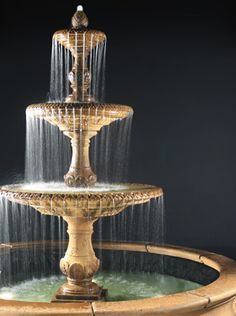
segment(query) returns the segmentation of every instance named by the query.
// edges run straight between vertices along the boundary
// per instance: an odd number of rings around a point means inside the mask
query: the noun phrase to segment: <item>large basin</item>
[[[236,294],[236,262],[226,257],[205,251],[185,248],[168,245],[154,245],[142,243],[126,243],[100,242],[94,244],[94,248],[102,248],[108,251],[116,251],[140,252],[147,255],[151,253],[158,256],[158,254],[178,258],[182,258],[199,263],[200,265],[210,267],[218,271],[219,277],[211,283],[198,289],[158,298],[150,298],[137,300],[113,302],[61,303],[47,303],[25,302],[6,300],[0,300],[0,315],[55,315],[84,315],[89,316],[100,315],[112,316],[125,315],[140,316],[144,315],[193,316],[207,315],[212,316],[234,316],[236,311],[236,304],[235,300]],[[43,242],[19,243],[1,245],[0,250],[1,257],[18,249],[22,249],[28,247],[42,247]],[[43,243],[43,246],[51,249],[55,247],[55,242]]]

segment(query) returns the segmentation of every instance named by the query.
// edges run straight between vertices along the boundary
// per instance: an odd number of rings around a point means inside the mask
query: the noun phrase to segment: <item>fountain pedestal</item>
[[[80,217],[71,217],[63,217],[68,224],[69,244],[64,257],[60,261],[60,268],[63,274],[67,276],[67,282],[61,286],[52,300],[53,302],[58,301],[85,300],[100,300],[105,295],[105,291],[95,283],[92,282],[92,278],[99,268],[100,264],[100,260],[95,255],[92,244],[93,224],[97,219],[93,219]]]

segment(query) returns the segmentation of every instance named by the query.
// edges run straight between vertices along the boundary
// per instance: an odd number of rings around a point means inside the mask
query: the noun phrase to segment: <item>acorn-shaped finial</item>
[[[80,5],[78,5],[77,8],[77,10],[73,16],[71,20],[72,27],[75,29],[86,28],[87,28],[88,24],[88,19],[86,15],[83,10],[83,7]]]

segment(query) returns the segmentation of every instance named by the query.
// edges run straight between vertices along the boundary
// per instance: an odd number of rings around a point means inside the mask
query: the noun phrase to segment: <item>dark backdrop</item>
[[[133,123],[130,165],[130,180],[161,185],[165,191],[167,242],[216,251],[236,258],[236,208],[235,204],[236,188],[236,88],[236,11],[231,1],[222,1],[218,4],[214,1],[166,1],[161,5],[159,1],[143,1],[143,5],[130,1],[104,1],[81,1],[91,21],[90,26],[104,30],[108,37],[107,68],[107,101],[131,104],[135,111]],[[78,2],[74,1],[10,1],[1,1],[0,61],[1,65],[0,80],[1,99],[0,130],[1,143],[0,156],[0,181],[14,181],[22,176],[24,167],[25,133],[25,107],[32,102],[45,101],[49,86],[49,76],[51,45],[51,38],[54,31],[67,26]],[[155,10],[153,3],[158,6]]]

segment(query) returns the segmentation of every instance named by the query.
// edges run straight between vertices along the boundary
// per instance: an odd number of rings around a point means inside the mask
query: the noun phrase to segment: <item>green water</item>
[[[109,272],[99,272],[94,280],[94,281],[108,289],[108,295],[107,300],[114,301],[140,299],[151,297],[158,297],[194,289],[199,288],[199,284],[181,279],[166,275],[163,275],[155,273],[141,273]],[[35,279],[19,283],[15,285],[0,288],[0,299],[41,302],[50,302],[51,298],[60,286],[65,282],[65,278],[62,276],[52,276],[47,278]]]

